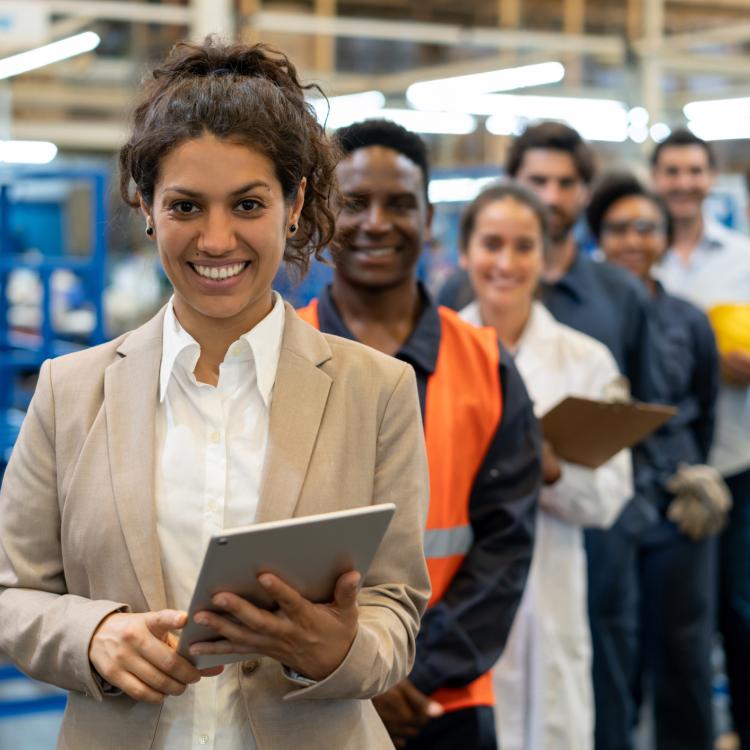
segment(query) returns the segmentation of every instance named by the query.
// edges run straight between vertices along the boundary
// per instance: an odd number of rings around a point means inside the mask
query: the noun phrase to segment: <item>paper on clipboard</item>
[[[608,402],[576,397],[567,397],[541,418],[541,422],[545,439],[551,444],[557,456],[564,460],[590,468],[596,469],[623,449],[635,445],[656,430],[678,412],[677,408],[665,405],[623,402]]]

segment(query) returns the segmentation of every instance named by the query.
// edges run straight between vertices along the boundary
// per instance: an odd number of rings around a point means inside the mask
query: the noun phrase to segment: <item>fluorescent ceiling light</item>
[[[50,142],[42,141],[14,141],[0,141],[0,162],[14,164],[44,164],[48,163],[54,159],[58,150],[56,145]]]
[[[670,127],[664,123],[659,122],[652,125],[649,130],[650,135],[652,140],[657,143],[660,143],[668,137],[671,133]]]
[[[377,117],[395,122],[408,130],[418,133],[429,134],[451,134],[460,135],[472,133],[476,130],[477,124],[476,119],[469,114],[457,112],[429,112],[420,110],[398,109],[382,109],[367,118]]]
[[[609,126],[605,123],[566,120],[566,122],[578,132],[584,140],[593,141],[624,142],[629,136],[627,122],[624,127],[620,125]],[[516,136],[521,134],[532,120],[526,120],[522,118],[510,119],[504,115],[493,115],[486,120],[486,127],[489,132],[495,135]]]
[[[584,139],[591,140],[622,142],[628,138],[629,118],[624,103],[615,100],[508,95],[487,95],[462,103],[473,114],[490,114],[486,126],[489,132],[500,135],[519,135],[528,123],[543,120],[554,120],[564,122],[579,132]]]
[[[629,121],[632,126],[639,127],[644,127],[648,125],[650,117],[648,110],[640,106],[636,106],[629,110],[628,115]]]
[[[380,91],[368,91],[362,93],[329,98],[328,102],[324,99],[310,100],[310,104],[314,107],[318,121],[331,131],[363,120],[381,118],[393,121],[412,131],[419,133],[454,134],[467,134],[476,130],[476,118],[464,113],[440,112],[427,112],[419,110],[401,109],[384,109],[385,96]]]
[[[690,102],[683,107],[683,111],[688,120],[706,120],[714,118],[737,117],[746,117],[750,116],[750,97],[722,99]]]
[[[430,203],[460,202],[468,202],[472,200],[488,185],[499,180],[499,177],[465,178],[454,178],[434,179],[430,181],[428,191]]]
[[[486,129],[491,133],[495,135],[518,136],[522,134],[527,124],[525,119],[511,114],[498,114],[490,116],[486,122]]]
[[[314,107],[318,121],[330,129],[336,129],[371,116],[382,108],[385,102],[385,96],[379,91],[366,91],[355,94],[331,97],[327,100],[322,98],[310,100],[310,104]]]
[[[95,33],[89,31],[22,53],[11,56],[0,60],[0,80],[13,76],[69,58],[95,49],[100,44],[100,37]]]
[[[543,63],[466,75],[426,81],[413,84],[407,88],[406,97],[412,106],[425,109],[442,109],[444,103],[449,101],[455,96],[465,97],[559,82],[564,76],[566,68],[559,62]]]
[[[640,144],[645,142],[649,136],[649,130],[647,125],[641,125],[631,124],[628,129],[628,137],[636,143]]]
[[[623,123],[626,127],[629,121],[628,113],[623,103],[616,100],[505,94],[487,94],[475,96],[457,96],[441,108],[447,111],[459,111],[477,115],[511,115],[528,119],[553,119],[560,120],[593,118]]]
[[[723,140],[739,140],[750,139],[750,119],[740,120],[730,120],[712,118],[708,119],[692,120],[688,122],[688,128],[696,135],[706,141]]]

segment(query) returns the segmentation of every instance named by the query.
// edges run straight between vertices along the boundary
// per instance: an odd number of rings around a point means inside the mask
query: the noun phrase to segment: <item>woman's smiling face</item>
[[[652,199],[642,195],[628,195],[617,200],[608,208],[602,219],[600,245],[609,262],[630,272],[642,280],[647,281],[650,277],[652,267],[658,262],[667,248],[667,238],[665,217],[659,207]]]
[[[532,300],[543,269],[543,231],[539,219],[532,208],[510,196],[486,204],[477,214],[473,230],[460,257],[461,264],[468,272],[477,297],[481,303],[499,312],[528,304]]]
[[[247,331],[266,315],[271,306],[271,286],[283,256],[289,225],[297,222],[302,206],[304,184],[292,206],[286,202],[272,162],[264,155],[245,145],[206,135],[182,143],[161,160],[152,207],[143,211],[152,217],[161,263],[174,288],[174,308],[180,323],[191,333],[218,324],[242,325]]]

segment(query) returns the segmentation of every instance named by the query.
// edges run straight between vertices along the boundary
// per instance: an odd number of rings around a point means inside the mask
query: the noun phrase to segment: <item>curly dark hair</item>
[[[302,177],[306,178],[305,198],[297,234],[287,239],[284,257],[303,277],[313,255],[318,259],[334,233],[335,217],[330,206],[335,194],[336,149],[315,117],[314,110],[304,99],[305,91],[314,89],[323,94],[316,85],[301,85],[294,66],[284,54],[266,45],[227,44],[210,35],[202,44],[181,42],[174,46],[163,63],[145,78],[134,114],[131,136],[119,153],[121,197],[133,208],[139,207],[139,197],[151,207],[162,158],[182,143],[208,134],[247,145],[262,153],[273,162],[285,199],[290,203],[295,199]],[[131,179],[135,185],[135,193],[131,192]]]
[[[596,185],[586,211],[586,219],[593,236],[597,241],[601,241],[602,229],[605,216],[611,207],[622,198],[634,196],[641,197],[651,202],[662,214],[667,245],[671,245],[674,233],[674,223],[665,201],[657,194],[645,187],[637,177],[630,172],[622,171],[616,171],[605,174]]]

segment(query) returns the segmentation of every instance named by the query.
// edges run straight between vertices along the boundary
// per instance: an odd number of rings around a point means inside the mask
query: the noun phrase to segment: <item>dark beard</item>
[[[574,227],[575,222],[567,221],[563,221],[562,223],[550,226],[550,241],[554,244],[559,244],[565,241]]]

